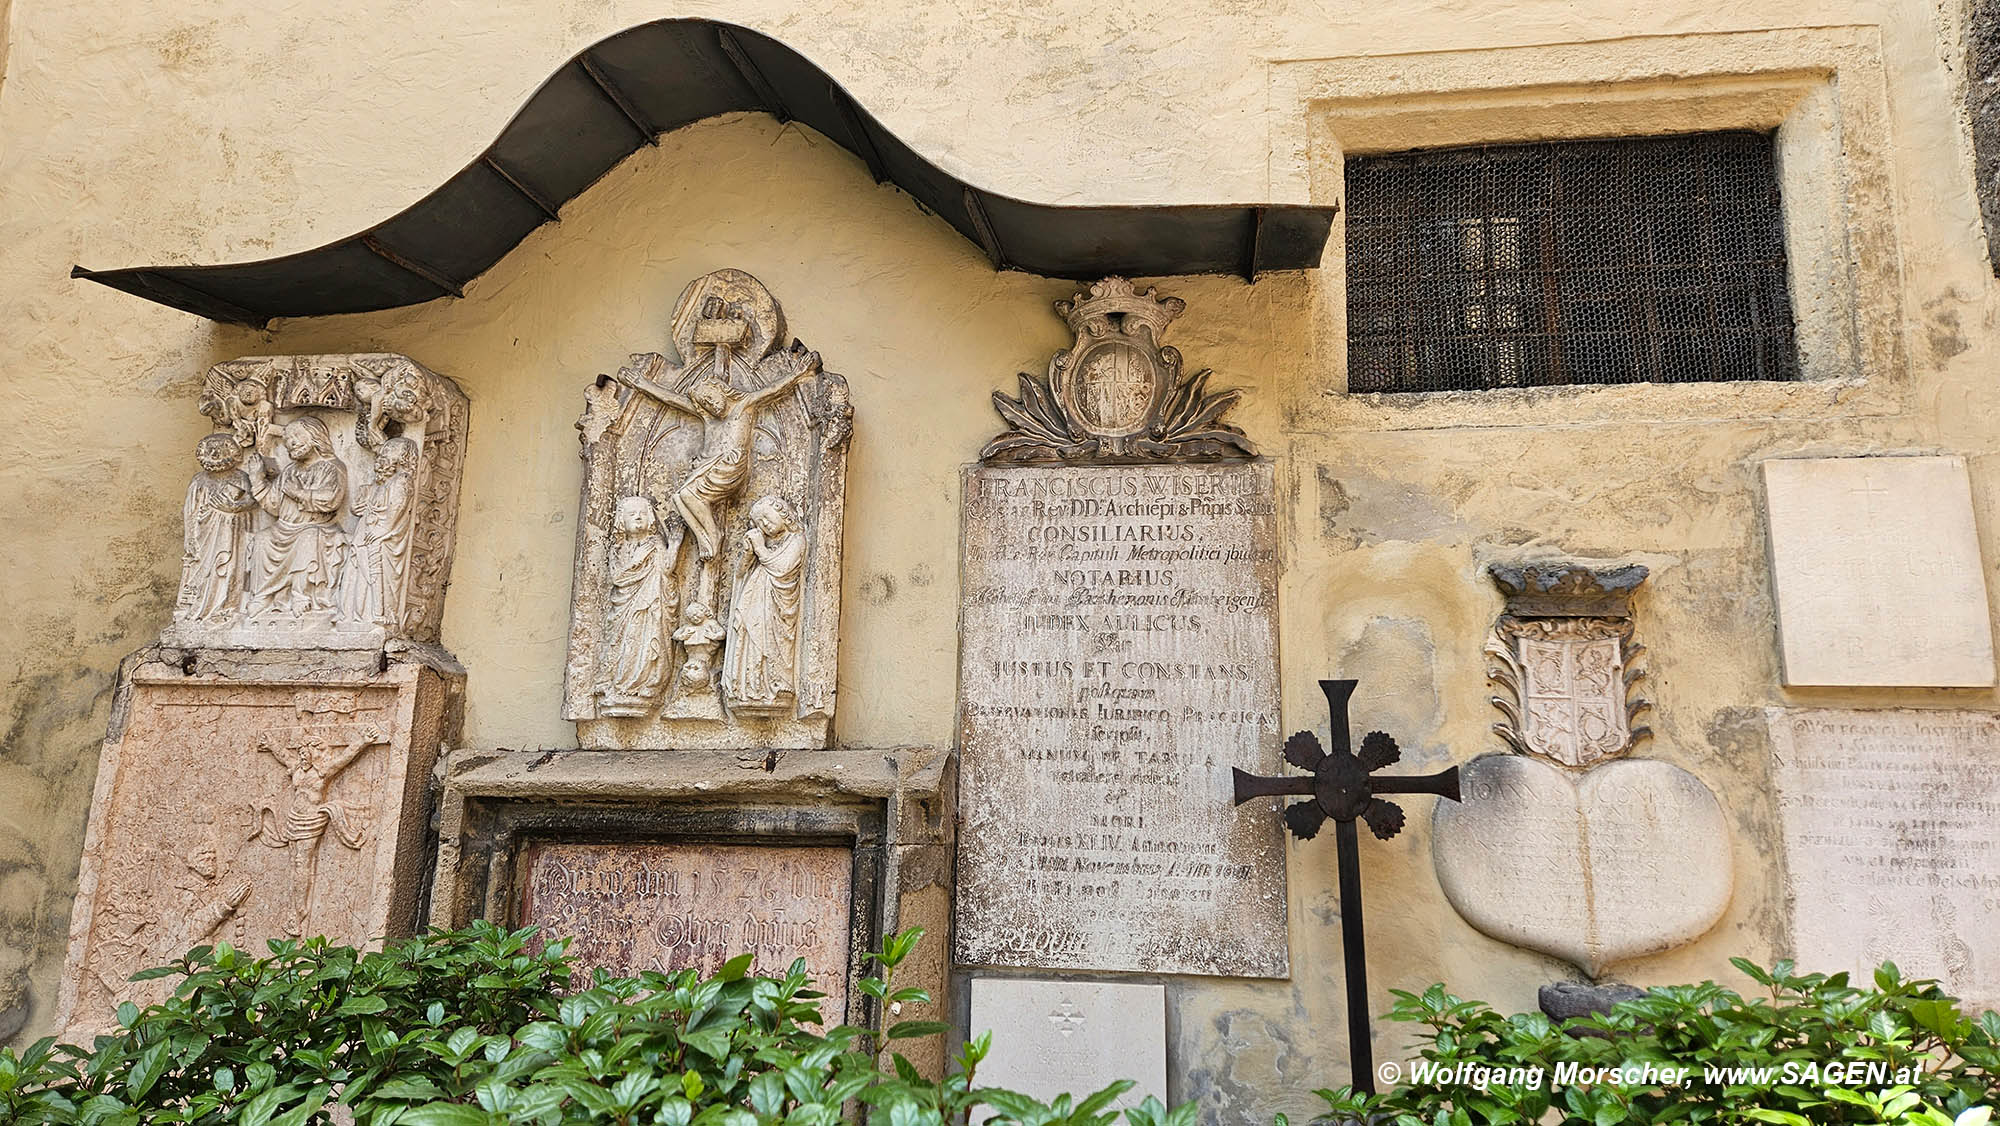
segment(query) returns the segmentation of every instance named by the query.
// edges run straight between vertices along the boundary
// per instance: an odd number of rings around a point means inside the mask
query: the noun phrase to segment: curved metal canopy
[[[1252,280],[1261,271],[1317,267],[1336,209],[1329,207],[1234,205],[1136,206],[1056,206],[1030,203],[969,186],[920,156],[886,130],[823,71],[786,45],[750,30],[702,19],[671,19],[644,24],[603,40],[563,65],[530,99],[482,156],[407,210],[363,232],[312,250],[262,261],[210,266],[154,266],[98,271],[75,267],[71,274],[214,320],[260,326],[272,319],[370,311],[462,295],[462,289],[628,155],[669,131],[731,111],[759,111],[810,126],[856,154],[879,182],[891,181],[983,248],[996,267],[1059,277],[1238,273]]]

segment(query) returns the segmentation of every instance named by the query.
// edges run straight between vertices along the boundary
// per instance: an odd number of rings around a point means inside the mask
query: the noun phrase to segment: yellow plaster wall
[[[1958,110],[1957,4],[1851,0],[1509,0],[1155,5],[1078,0],[968,16],[947,3],[753,4],[361,0],[349,5],[217,0],[200,8],[93,0],[17,0],[0,115],[0,652],[0,1012],[15,967],[27,968],[27,1036],[48,1029],[93,774],[116,663],[167,621],[202,370],[218,359],[263,352],[400,351],[457,380],[473,399],[472,440],[444,638],[470,670],[466,740],[477,747],[571,746],[557,709],[580,467],[573,424],[588,380],[664,343],[667,309],[687,279],[723,265],[749,269],[779,296],[794,331],[850,379],[857,419],[850,472],[838,738],[855,746],[949,742],[953,723],[958,468],[998,426],[986,399],[1067,341],[1049,305],[1072,285],[990,269],[977,249],[821,136],[756,115],[717,120],[669,136],[613,172],[456,300],[364,316],[226,329],[66,277],[69,266],[242,259],[306,248],[364,227],[418,198],[471,158],[562,59],[620,28],[665,15],[711,15],[755,26],[811,56],[916,148],[981,187],[1053,202],[1301,201],[1338,195],[1339,82],[1372,67],[1384,90],[1518,81],[1523,49],[1547,69],[1612,65],[1626,94],[1670,102],[1682,74],[1711,70],[1730,33],[1837,28],[1862,61],[1835,76],[1877,155],[1857,188],[1867,214],[1830,216],[1865,236],[1853,260],[1874,263],[1856,310],[1883,342],[1861,379],[1779,390],[1671,387],[1453,397],[1424,403],[1344,397],[1339,242],[1317,274],[1160,280],[1189,305],[1173,336],[1191,363],[1249,391],[1236,419],[1278,460],[1288,536],[1282,627],[1286,725],[1323,724],[1317,676],[1361,675],[1355,720],[1399,733],[1415,770],[1497,749],[1479,647],[1500,603],[1479,569],[1492,558],[1551,553],[1643,562],[1652,568],[1638,632],[1653,653],[1654,755],[1686,766],[1718,791],[1736,827],[1737,896],[1724,923],[1694,947],[1620,968],[1639,984],[1729,974],[1727,956],[1773,957],[1786,941],[1759,707],[1781,703],[1992,707],[1991,692],[1788,692],[1780,690],[1753,469],[1771,454],[1941,450],[1967,455],[1988,559],[1997,558],[1995,305]],[[1291,847],[1292,982],[1175,982],[1177,1095],[1201,1098],[1226,1122],[1311,1109],[1310,1088],[1346,1080],[1330,840]],[[1476,934],[1445,905],[1428,861],[1426,809],[1399,840],[1365,849],[1376,996],[1439,979],[1517,1009],[1567,969]]]

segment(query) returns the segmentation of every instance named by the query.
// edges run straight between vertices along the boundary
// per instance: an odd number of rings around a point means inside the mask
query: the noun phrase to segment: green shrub
[[[1899,1126],[1985,1126],[2000,1095],[2000,1013],[1971,1019],[1931,981],[1905,981],[1892,963],[1877,971],[1874,989],[1853,988],[1846,975],[1799,975],[1788,961],[1768,971],[1741,959],[1732,962],[1768,993],[1749,1000],[1714,983],[1657,988],[1600,1016],[1572,1021],[1567,1032],[1539,1013],[1503,1016],[1482,1003],[1453,997],[1439,984],[1420,994],[1400,992],[1388,1019],[1425,1027],[1418,1056],[1431,1073],[1374,1097],[1347,1088],[1320,1091],[1334,1121],[1421,1126],[1494,1126],[1529,1123],[1568,1126],[1644,1126],[1657,1123],[1768,1123],[1783,1126],[1890,1123]]]
[[[818,1031],[818,1000],[799,961],[782,978],[749,975],[749,956],[735,958],[710,979],[691,971],[617,978],[598,971],[590,988],[567,993],[571,967],[563,940],[534,950],[529,929],[510,933],[481,922],[461,932],[436,932],[367,954],[320,940],[270,943],[271,957],[256,960],[226,945],[198,948],[175,964],[137,977],[181,976],[169,1000],[145,1009],[124,1005],[119,1034],[98,1037],[90,1050],[43,1040],[22,1053],[0,1048],[0,1121],[98,1124],[181,1123],[292,1126],[333,1121],[332,1105],[345,1106],[359,1126],[484,1126],[501,1123],[654,1123],[669,1126],[839,1126],[844,1106],[864,1105],[887,1126],[939,1126],[978,1105],[1019,1126],[1111,1126],[1118,1116],[1106,1109],[1130,1084],[1051,1103],[973,1084],[987,1039],[969,1044],[942,1082],[926,1081],[902,1056],[890,1054],[886,1071],[874,1033],[843,1026]],[[930,1000],[922,990],[894,988],[891,978],[922,932],[912,931],[890,938],[873,957],[882,974],[856,983],[861,992],[890,1011]],[[1169,1111],[1151,1098],[1124,1113],[1131,1126],[1192,1126],[1193,1104]],[[943,1032],[943,1025],[900,1021],[887,1028],[888,1040]]]

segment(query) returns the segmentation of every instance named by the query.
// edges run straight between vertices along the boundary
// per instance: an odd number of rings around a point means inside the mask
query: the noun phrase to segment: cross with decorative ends
[[[1302,840],[1313,839],[1328,818],[1335,821],[1338,876],[1346,981],[1352,1084],[1358,1090],[1375,1093],[1371,1030],[1368,1006],[1356,819],[1365,820],[1376,837],[1386,840],[1398,835],[1406,821],[1402,808],[1375,795],[1382,793],[1426,793],[1460,801],[1458,767],[1427,776],[1373,776],[1373,772],[1400,760],[1400,751],[1394,739],[1382,731],[1371,732],[1363,739],[1358,756],[1352,749],[1347,708],[1357,680],[1319,680],[1329,704],[1332,750],[1326,751],[1312,731],[1296,732],[1285,744],[1285,758],[1291,765],[1311,772],[1311,776],[1262,777],[1234,769],[1234,800],[1237,805],[1262,797],[1298,795],[1309,798],[1288,807],[1283,815],[1290,832]]]

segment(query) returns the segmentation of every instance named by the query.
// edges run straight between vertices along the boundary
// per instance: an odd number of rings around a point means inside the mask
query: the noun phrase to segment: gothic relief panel
[[[317,676],[310,683],[184,675],[179,666],[145,660],[130,669],[114,707],[114,727],[102,755],[74,911],[59,1022],[79,1035],[111,1026],[120,1000],[146,1003],[163,997],[169,982],[128,983],[133,972],[172,961],[193,946],[224,941],[260,951],[266,939],[322,935],[355,945],[412,928],[415,891],[424,877],[426,783],[441,740],[447,737],[456,677],[419,665],[394,662],[386,672]]]
[[[586,466],[565,687],[565,717],[578,721],[580,745],[589,748],[817,747],[825,744],[833,712],[846,448],[852,413],[845,379],[822,368],[820,356],[787,335],[781,309],[763,284],[744,272],[724,269],[698,278],[680,295],[670,326],[675,354],[641,353],[615,375],[598,377],[579,424]]]
[[[199,408],[217,426],[194,450],[197,469],[185,499],[182,580],[164,643],[181,646],[223,648],[376,648],[392,638],[436,642],[451,557],[469,407],[454,383],[392,353],[245,358],[218,364],[206,376]]]

